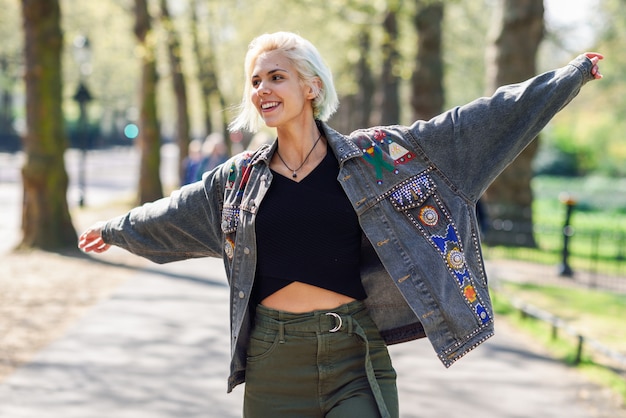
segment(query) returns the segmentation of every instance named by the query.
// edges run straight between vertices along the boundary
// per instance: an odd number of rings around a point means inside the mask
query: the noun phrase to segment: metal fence
[[[621,376],[626,377],[626,352],[582,333],[570,325],[568,321],[505,292],[501,286],[501,282],[513,281],[558,286],[576,286],[626,294],[626,233],[620,230],[610,231],[550,227],[537,225],[533,230],[537,248],[491,246],[485,245],[483,249],[490,285],[497,293],[507,298],[523,317],[543,321],[551,327],[553,339],[560,338],[571,339],[573,350],[573,363],[579,363],[584,352],[592,358],[594,363],[616,372]]]
[[[542,225],[535,225],[533,229],[538,248],[523,247],[484,246],[485,260],[513,260],[531,263],[538,273],[547,276],[557,275],[574,281],[585,286],[626,293],[626,232],[622,231],[576,229],[571,227],[559,228]]]

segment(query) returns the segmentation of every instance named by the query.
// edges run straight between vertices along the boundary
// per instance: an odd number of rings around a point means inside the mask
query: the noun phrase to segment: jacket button
[[[244,250],[244,254],[248,255],[249,253],[250,255],[250,249],[247,247],[245,247]]]
[[[245,293],[242,291],[240,291],[238,295],[240,299],[243,299],[245,297]]]

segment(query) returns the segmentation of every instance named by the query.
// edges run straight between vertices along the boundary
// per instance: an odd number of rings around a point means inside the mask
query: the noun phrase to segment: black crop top
[[[273,179],[270,187],[260,206],[256,217],[257,265],[252,301],[257,304],[270,295],[295,281],[306,283],[362,300],[367,297],[360,279],[360,263],[361,231],[356,214],[337,179],[340,166],[331,150],[316,168],[298,183],[273,171]]]

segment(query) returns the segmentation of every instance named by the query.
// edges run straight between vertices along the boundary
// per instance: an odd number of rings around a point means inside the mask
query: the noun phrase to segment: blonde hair
[[[338,100],[333,81],[332,73],[313,44],[300,36],[290,32],[277,32],[270,34],[264,34],[252,40],[246,55],[244,67],[246,76],[242,101],[239,107],[239,113],[229,125],[231,131],[247,130],[253,133],[257,131],[262,121],[250,98],[251,92],[251,74],[257,59],[263,53],[274,51],[280,51],[289,59],[296,69],[302,82],[313,89],[317,96],[313,101],[314,117],[322,121],[327,121],[338,108]],[[316,79],[321,81],[321,86],[316,83]]]

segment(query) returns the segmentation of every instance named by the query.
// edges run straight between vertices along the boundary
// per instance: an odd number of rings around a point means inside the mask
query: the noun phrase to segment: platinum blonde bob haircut
[[[293,64],[297,71],[301,82],[313,88],[317,93],[313,102],[314,118],[326,122],[338,108],[338,100],[332,77],[332,73],[313,44],[299,35],[289,32],[277,32],[270,34],[264,34],[253,39],[249,46],[245,59],[245,68],[246,81],[244,85],[243,98],[241,103],[238,107],[238,114],[229,126],[229,131],[242,131],[257,132],[262,122],[261,118],[251,100],[251,93],[252,85],[251,81],[252,73],[257,58],[262,54],[267,52],[278,51],[282,52],[289,61]],[[317,87],[316,79],[321,80],[321,88]]]

